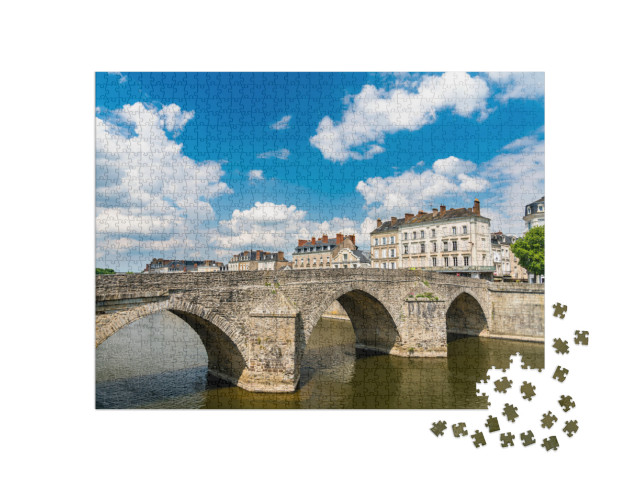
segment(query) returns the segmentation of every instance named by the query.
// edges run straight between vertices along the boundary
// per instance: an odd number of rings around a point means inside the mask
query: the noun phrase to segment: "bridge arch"
[[[102,326],[96,331],[96,348],[114,334],[126,326],[150,315],[162,311],[168,311],[185,321],[199,336],[207,352],[209,373],[214,376],[237,385],[240,378],[247,367],[247,359],[246,348],[238,331],[233,328],[227,319],[217,313],[178,299],[170,298],[166,300],[147,304],[123,311],[100,315],[103,319]]]
[[[332,303],[337,300],[349,317],[356,336],[356,347],[389,353],[394,346],[399,342],[400,338],[399,330],[390,308],[384,300],[373,294],[365,286],[349,284],[341,286],[325,296],[318,304],[319,308],[307,313],[304,320],[304,337],[305,347],[313,330]]]
[[[446,311],[446,327],[448,338],[450,334],[456,335],[479,336],[486,335],[489,329],[488,318],[481,304],[474,295],[466,290],[457,294],[449,304]]]

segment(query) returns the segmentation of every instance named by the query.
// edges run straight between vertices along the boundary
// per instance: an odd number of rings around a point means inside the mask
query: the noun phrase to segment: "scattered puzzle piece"
[[[512,381],[508,379],[506,378],[508,377],[503,377],[499,380],[495,381],[495,383],[494,383],[496,387],[494,390],[498,392],[505,393],[512,385]]]
[[[452,429],[455,437],[457,438],[463,436],[467,436],[468,434],[467,430],[465,429],[467,425],[463,422],[461,423],[452,425]]]
[[[568,373],[569,373],[569,370],[561,367],[562,366],[557,366],[557,367],[553,375],[553,379],[555,379],[559,381],[560,382],[564,382]]]
[[[489,416],[485,425],[488,429],[490,433],[492,432],[499,431],[500,429],[498,419],[492,416]]]
[[[556,437],[554,436],[550,436],[549,438],[545,438],[542,443],[541,446],[545,447],[547,451],[552,450],[556,451],[559,446],[559,444]]]
[[[550,410],[547,414],[543,414],[543,416],[541,422],[542,427],[547,427],[545,428],[551,429],[551,428],[558,419],[555,415],[554,416]]]
[[[476,429],[475,434],[474,434],[470,436],[474,439],[473,443],[476,448],[486,445],[486,442],[483,433]]]
[[[559,303],[557,303],[553,305],[554,311],[553,315],[555,316],[553,317],[558,317],[563,320],[567,311],[567,306]]]
[[[569,352],[568,342],[558,338],[555,338],[554,341],[553,347],[555,348],[557,354],[558,353],[565,354]]]
[[[521,433],[520,436],[523,446],[528,446],[533,444],[536,442],[533,434],[531,430],[529,430],[525,433]]]
[[[568,396],[562,395],[559,401],[558,401],[561,406],[562,406],[564,411],[567,412],[572,408],[575,408],[576,405],[571,396]]]
[[[444,432],[446,429],[447,425],[446,421],[439,421],[436,423],[432,423],[433,427],[432,426],[431,430],[436,436],[440,436],[444,434]]]
[[[526,381],[524,381],[521,387],[521,391],[523,399],[530,401],[531,401],[534,396],[536,395],[535,390],[537,388],[530,383]]]
[[[580,331],[576,330],[575,332],[575,336],[574,340],[575,344],[577,344],[588,345],[589,337],[589,331]]]
[[[509,446],[514,446],[513,438],[514,440],[515,436],[510,432],[506,433],[502,433],[500,436],[501,441],[501,445],[503,448]]]
[[[574,433],[578,432],[579,426],[578,428],[578,423],[575,419],[570,421],[566,421],[563,430],[567,435],[568,437],[572,437]]]
[[[508,421],[513,422],[515,422],[515,419],[520,416],[517,414],[518,408],[514,406],[511,404],[505,404],[504,411],[503,409],[503,414],[507,417]]]

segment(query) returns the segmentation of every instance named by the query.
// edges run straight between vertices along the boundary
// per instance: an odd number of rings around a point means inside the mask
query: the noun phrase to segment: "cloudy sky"
[[[289,259],[298,238],[354,232],[360,249],[369,249],[369,234],[377,220],[438,207],[471,207],[476,196],[480,200],[482,213],[491,219],[492,230],[521,235],[524,206],[544,195],[544,75],[540,73],[316,74],[178,74],[113,72],[96,74],[96,265],[122,271],[140,271],[152,258],[228,260],[233,254],[246,249],[283,250]]]

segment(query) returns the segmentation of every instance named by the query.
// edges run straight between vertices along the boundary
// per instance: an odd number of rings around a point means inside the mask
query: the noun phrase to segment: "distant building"
[[[210,260],[199,261],[197,260],[170,260],[159,258],[155,258],[146,266],[142,273],[169,273],[192,272],[210,272],[227,270],[226,269],[225,265],[221,262]]]
[[[355,244],[355,235],[345,235],[338,233],[335,238],[330,238],[325,234],[318,238],[313,237],[309,240],[300,239],[292,255],[293,261],[293,269],[313,269],[342,268],[371,267],[368,263],[368,258]]]
[[[276,253],[263,252],[260,256],[260,258],[258,261],[258,270],[279,270],[288,265],[289,261],[284,258],[284,254],[281,250]]]
[[[513,280],[522,280],[526,281],[528,277],[526,270],[519,265],[518,260],[509,247],[517,240],[517,237],[502,234],[502,232],[491,233],[492,256],[494,267],[494,280],[502,280],[506,281]]]
[[[457,274],[478,278],[491,278],[493,271],[493,264],[491,256],[490,229],[490,219],[480,215],[480,202],[476,199],[472,208],[448,209],[443,205],[429,213],[420,210],[416,215],[409,213],[399,220],[393,216],[389,222],[378,221],[377,227],[371,233],[372,267],[393,269],[398,268],[410,268]]]
[[[545,198],[544,196],[539,199],[525,207],[525,215],[523,219],[525,223],[525,233],[529,231],[531,228],[544,225],[545,209]]]

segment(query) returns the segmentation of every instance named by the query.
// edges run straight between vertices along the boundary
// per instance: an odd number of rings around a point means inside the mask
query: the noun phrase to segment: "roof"
[[[297,247],[303,247],[301,248],[307,247],[328,246],[333,246],[337,245],[337,238],[333,237],[335,238],[329,238],[327,243],[323,242],[322,243],[322,239],[316,239],[315,244],[313,244],[310,240],[308,241],[304,244]],[[345,236],[345,240],[346,238],[348,236]]]
[[[489,220],[489,219],[473,212],[472,208],[460,208],[456,209],[450,209],[443,212],[439,211],[434,214],[434,212],[418,214],[409,219],[408,221],[404,218],[398,219],[392,229],[391,226],[391,221],[385,221],[382,225],[370,233],[373,234],[396,229],[401,225],[416,225],[433,221],[447,220],[471,217],[475,217]]]
[[[358,258],[361,263],[368,263],[370,262],[370,258],[368,254],[368,252],[357,250],[353,250],[352,253]]]
[[[399,226],[403,224],[406,220],[404,218],[400,218],[392,225],[390,220],[382,223],[380,227],[378,227],[371,232],[371,234],[378,233],[380,233],[388,231],[393,231],[397,230]]]

